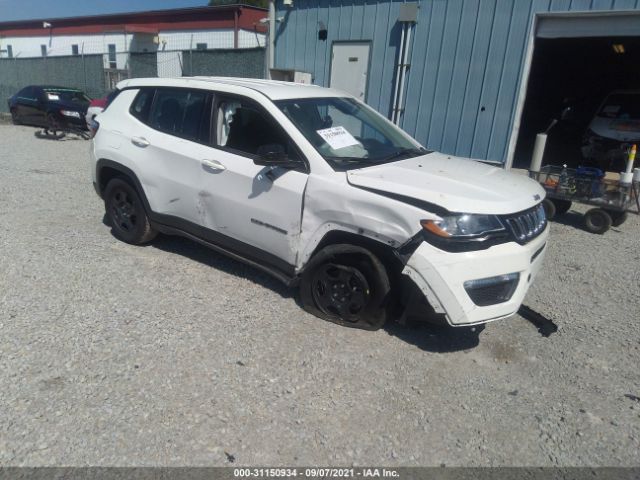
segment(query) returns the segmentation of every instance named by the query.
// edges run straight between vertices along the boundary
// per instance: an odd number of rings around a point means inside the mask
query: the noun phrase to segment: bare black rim
[[[136,201],[126,190],[119,188],[112,193],[111,202],[111,215],[114,223],[117,227],[126,232],[131,232],[136,228],[138,217],[136,211]]]
[[[359,320],[359,315],[363,312],[370,300],[370,291],[368,283],[365,277],[358,269],[342,265],[327,263],[319,267],[314,273],[312,280],[312,294],[317,307],[324,313],[333,317],[338,317],[344,320],[355,322]]]

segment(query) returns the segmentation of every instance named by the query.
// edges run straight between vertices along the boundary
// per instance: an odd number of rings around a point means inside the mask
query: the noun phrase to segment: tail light
[[[90,134],[91,138],[95,137],[95,135],[96,135],[100,125],[98,121],[94,118],[90,120],[88,126],[89,126]]]

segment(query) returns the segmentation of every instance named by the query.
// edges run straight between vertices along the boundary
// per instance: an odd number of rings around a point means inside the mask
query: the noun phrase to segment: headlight
[[[421,224],[424,229],[442,238],[462,238],[479,236],[486,233],[501,231],[505,230],[504,226],[496,216],[492,215],[459,214],[459,215],[444,216],[441,220],[422,220]]]
[[[76,111],[62,110],[60,110],[60,113],[64,116],[78,118],[80,118],[80,113]]]

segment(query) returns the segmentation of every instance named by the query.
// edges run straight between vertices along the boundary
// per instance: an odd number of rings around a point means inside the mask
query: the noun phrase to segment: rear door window
[[[22,100],[27,100],[36,101],[37,99],[37,95],[34,87],[26,87],[18,93],[17,97]]]
[[[209,138],[211,107],[211,95],[207,92],[198,90],[176,89],[158,89],[152,104],[148,124],[155,129],[174,136],[202,143],[209,143]]]

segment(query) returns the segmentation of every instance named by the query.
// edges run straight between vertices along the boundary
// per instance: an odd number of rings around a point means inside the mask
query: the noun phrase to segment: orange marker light
[[[444,230],[437,225],[434,220],[421,220],[421,224],[424,229],[441,237],[446,238],[451,237],[451,234],[445,230]]]

